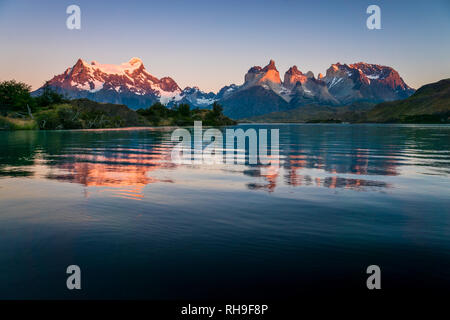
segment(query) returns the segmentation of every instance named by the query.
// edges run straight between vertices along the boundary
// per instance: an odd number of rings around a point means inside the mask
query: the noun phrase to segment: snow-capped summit
[[[96,61],[92,61],[90,64],[90,67],[101,72],[108,74],[131,74],[136,70],[140,68],[145,70],[145,68],[141,59],[134,57],[127,62],[119,65],[105,64],[101,64]],[[83,63],[84,61],[80,59]]]
[[[57,91],[71,98],[88,98],[95,101],[117,103],[125,104],[133,108],[147,107],[151,104],[157,101],[164,103],[174,100],[181,94],[182,90],[172,78],[168,77],[164,77],[160,79],[150,74],[146,69],[141,59],[134,57],[127,62],[118,65],[110,64],[102,64],[96,61],[88,63],[81,59],[78,60],[73,67],[69,68],[62,74],[56,76],[49,81],[49,85]]]
[[[374,64],[360,62],[348,65],[339,63],[334,64],[327,70],[326,75],[323,79],[326,83],[330,93],[338,99],[342,103],[348,103],[359,100],[364,100],[378,102],[406,98],[415,91],[407,85],[400,76],[397,71],[390,67]]]
[[[189,104],[193,108],[207,108],[211,106],[217,100],[217,96],[212,92],[207,93],[202,91],[196,86],[192,87],[187,87],[182,91],[180,95],[178,95],[168,102],[169,108],[175,104],[185,103]]]
[[[128,63],[131,65],[139,65],[143,64],[143,62],[140,58],[134,57],[130,59]]]

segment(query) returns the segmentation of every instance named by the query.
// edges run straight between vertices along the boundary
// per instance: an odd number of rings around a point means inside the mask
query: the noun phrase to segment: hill
[[[413,95],[406,99],[397,101],[387,102],[380,103],[367,113],[367,121],[372,122],[391,122],[414,123],[425,123],[430,122],[434,123],[445,122],[450,122],[450,78],[438,82],[425,85],[418,89]]]

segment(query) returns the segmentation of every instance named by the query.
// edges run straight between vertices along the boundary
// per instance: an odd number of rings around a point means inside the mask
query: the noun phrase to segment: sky
[[[0,81],[14,79],[28,83],[35,89],[54,76],[63,72],[80,58],[88,62],[95,60],[104,64],[119,64],[133,57],[141,57],[147,70],[156,77],[171,76],[181,87],[196,86],[205,91],[217,91],[226,84],[242,84],[248,68],[257,65],[264,66],[273,58],[282,78],[289,66],[296,65],[303,72],[325,73],[330,64],[364,62],[391,66],[397,70],[408,85],[415,88],[450,76],[450,0],[423,1],[335,0],[244,0],[210,1],[190,0],[147,1],[57,0],[0,0]],[[367,6],[377,4],[381,10],[381,30],[369,30],[366,25]],[[68,30],[66,8],[73,3],[81,8],[81,30]]]

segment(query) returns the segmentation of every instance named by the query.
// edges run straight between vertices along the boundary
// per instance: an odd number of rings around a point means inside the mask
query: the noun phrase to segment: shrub
[[[11,118],[0,116],[0,130],[34,130],[38,128],[36,122],[33,120],[27,120]]]
[[[78,129],[83,127],[80,119],[76,111],[70,105],[64,104],[62,105],[56,105],[52,108],[44,111],[39,112],[36,116],[36,121],[39,128],[44,130],[65,129]]]
[[[43,107],[48,106],[54,104],[59,104],[63,102],[64,101],[63,96],[59,94],[50,87],[49,82],[46,82],[42,89],[42,91],[41,95],[35,98],[36,103],[38,107]]]
[[[25,112],[27,111],[27,104],[31,106],[34,103],[30,94],[31,87],[25,83],[14,81],[16,80],[6,81],[0,82],[0,109],[2,114],[6,115],[8,111]]]

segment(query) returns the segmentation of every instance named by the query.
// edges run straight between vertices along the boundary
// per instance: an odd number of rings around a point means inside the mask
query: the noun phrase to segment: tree
[[[180,116],[185,117],[190,117],[191,113],[189,104],[179,104],[177,108],[177,112],[178,112]]]
[[[41,106],[48,106],[52,104],[57,104],[63,102],[63,96],[59,94],[51,88],[49,82],[47,81],[44,85],[42,90],[42,94],[38,97],[36,99],[38,105]]]
[[[214,102],[213,105],[212,109],[215,116],[217,116],[221,115],[223,111],[223,107],[219,104],[216,102]]]
[[[159,102],[155,102],[150,108],[150,111],[156,115],[156,116],[161,117],[165,117],[167,114],[167,109],[164,105]]]
[[[0,82],[0,109],[3,114],[5,114],[9,111],[27,111],[27,104],[31,104],[32,100],[30,94],[31,86],[28,85],[22,82],[18,82],[14,80]]]
[[[171,110],[170,110],[165,106],[159,102],[156,102],[148,108],[146,109],[138,109],[136,112],[140,115],[144,117],[154,125],[158,125],[161,120],[162,119],[166,119],[168,116]]]

